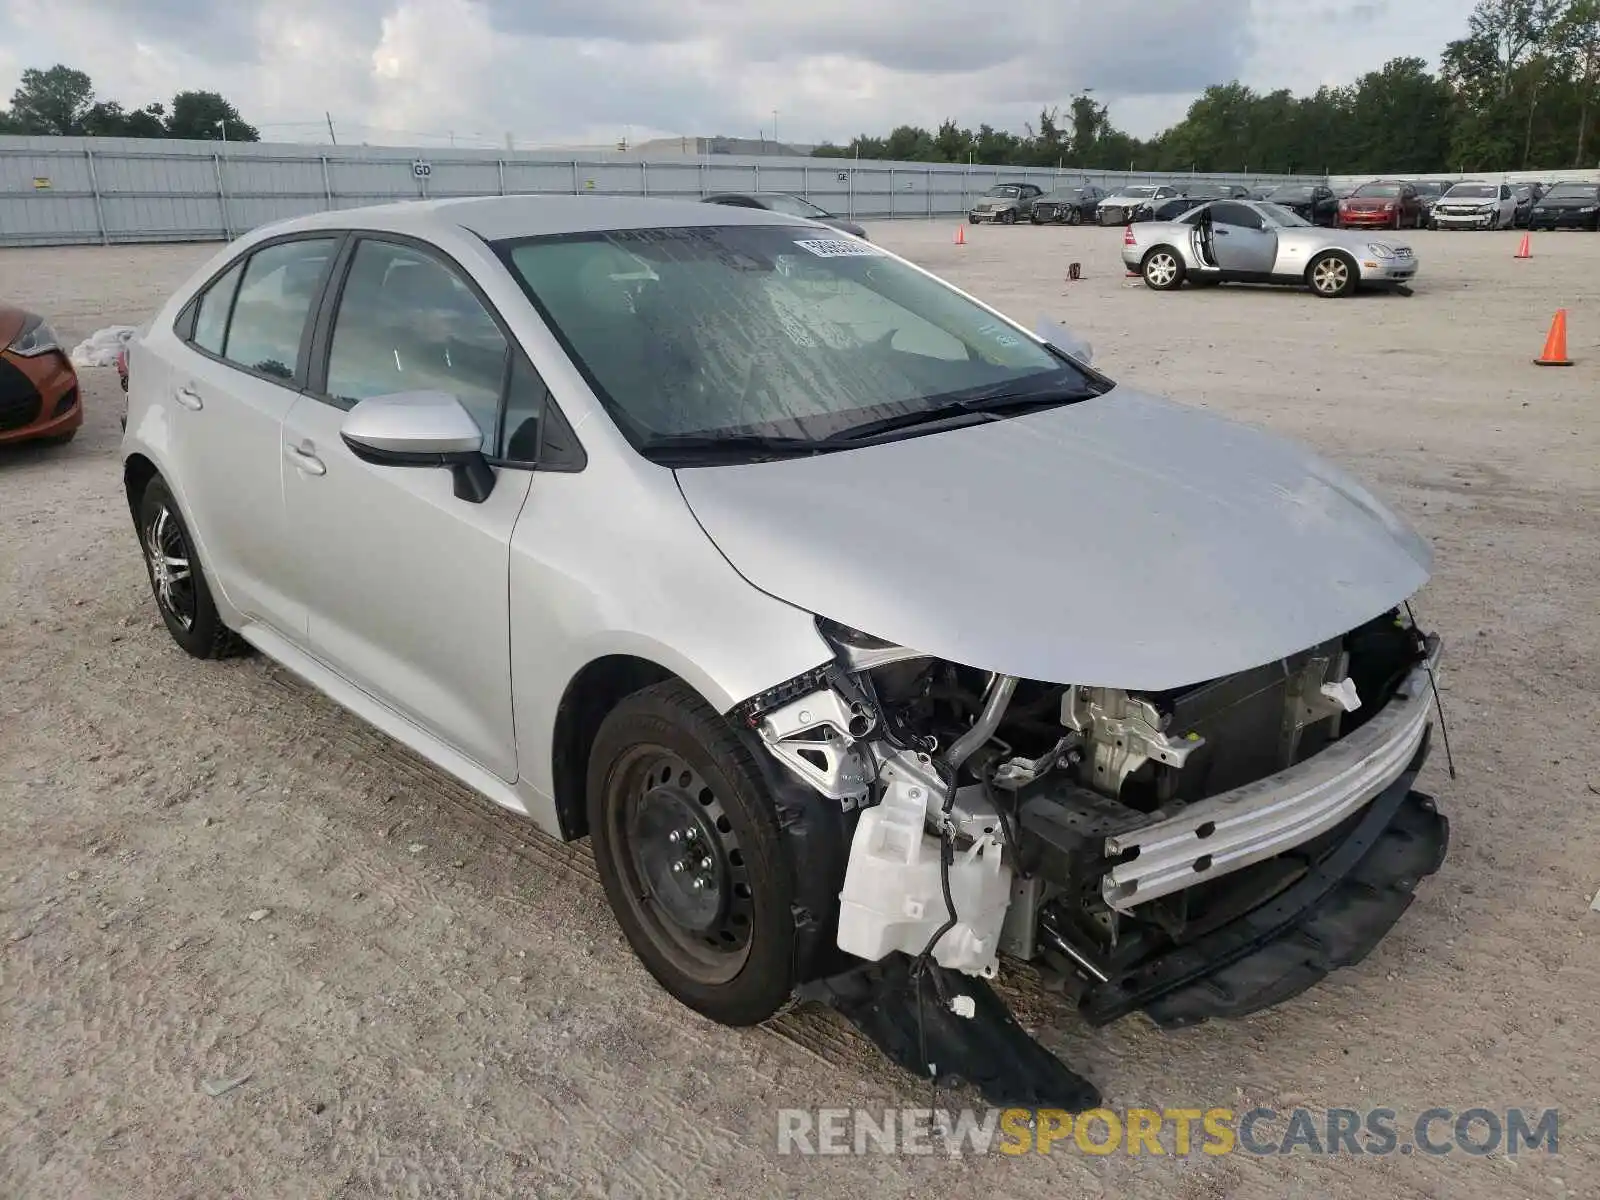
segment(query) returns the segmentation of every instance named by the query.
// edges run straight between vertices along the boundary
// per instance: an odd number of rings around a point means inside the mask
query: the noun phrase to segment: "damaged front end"
[[[846,1010],[884,1012],[884,995],[926,970],[984,996],[1002,955],[1035,962],[1098,1025],[1139,1009],[1168,1028],[1276,1004],[1367,953],[1403,913],[1419,880],[1439,868],[1447,840],[1446,820],[1411,785],[1428,749],[1432,676],[1440,646],[1398,609],[1286,659],[1188,687],[1150,693],[1031,680],[958,666],[819,619],[838,660],[804,680],[748,703],[739,714],[779,764],[843,812],[850,845],[838,900],[836,944],[883,984],[874,1002],[837,980],[820,990]],[[912,1055],[913,1069],[957,1070],[947,1046],[944,1069]]]

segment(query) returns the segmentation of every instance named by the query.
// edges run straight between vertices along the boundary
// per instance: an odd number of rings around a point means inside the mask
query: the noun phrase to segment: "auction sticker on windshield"
[[[810,239],[795,241],[796,245],[819,257],[877,256],[880,252],[872,244],[852,239]]]

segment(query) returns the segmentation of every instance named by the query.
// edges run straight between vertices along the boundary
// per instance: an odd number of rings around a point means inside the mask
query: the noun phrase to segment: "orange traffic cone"
[[[1556,311],[1541,357],[1534,360],[1536,365],[1545,366],[1568,367],[1573,365],[1573,361],[1567,358],[1566,341],[1567,314],[1565,308]]]
[[[1532,257],[1531,248],[1531,233],[1525,233],[1518,250],[1514,257],[1517,259],[1529,259]]]
[[[954,244],[959,245],[966,245],[965,229],[965,225],[958,225],[954,240]]]

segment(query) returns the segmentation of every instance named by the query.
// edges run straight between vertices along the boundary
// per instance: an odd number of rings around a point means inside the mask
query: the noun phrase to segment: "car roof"
[[[763,209],[719,207],[713,220],[701,201],[586,195],[532,195],[524,196],[463,198],[411,202],[333,211],[296,218],[270,226],[273,235],[316,229],[364,228],[426,236],[461,228],[489,240],[641,228],[702,227],[710,223],[721,225],[801,224],[813,228],[808,221]]]

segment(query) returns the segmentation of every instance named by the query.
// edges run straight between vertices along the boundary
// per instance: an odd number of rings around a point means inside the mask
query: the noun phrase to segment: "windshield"
[[[769,210],[785,214],[812,219],[830,216],[826,211],[796,196],[778,193],[761,195],[761,198]]]
[[[1121,189],[1119,195],[1136,198],[1145,198],[1154,196],[1158,189],[1154,186],[1131,186]]]
[[[1437,196],[1441,194],[1443,190],[1443,185],[1437,182],[1430,182],[1424,181],[1413,185],[1419,194],[1433,196]]]
[[[1260,202],[1257,206],[1260,212],[1272,223],[1280,227],[1291,228],[1311,227],[1311,223],[1292,211],[1277,204],[1268,202]]]
[[[1443,199],[1489,199],[1498,198],[1499,192],[1497,185],[1481,184],[1461,184],[1453,187],[1444,195]]]
[[[1291,186],[1274,190],[1268,194],[1268,198],[1274,201],[1281,201],[1300,202],[1309,201],[1313,195],[1312,188],[1305,186]]]
[[[1350,194],[1355,197],[1393,198],[1400,196],[1400,185],[1395,183],[1368,183],[1358,187]]]
[[[968,398],[985,401],[1006,397],[1081,399],[1108,386],[948,287],[854,238],[828,238],[793,226],[734,226],[595,232],[498,243],[496,249],[534,300],[625,435],[648,456],[661,438],[702,440],[765,437],[813,441],[887,418],[906,417]]]
[[[1081,199],[1084,194],[1083,189],[1069,189],[1050,193],[1044,198],[1051,201],[1069,202]]]
[[[984,194],[989,197],[1006,198],[1014,198],[1020,195],[1020,187],[1013,185],[998,185],[988,189]]]
[[[1563,197],[1582,198],[1593,200],[1600,195],[1600,186],[1581,182],[1561,182],[1553,185],[1545,194],[1545,198],[1559,198]]]

